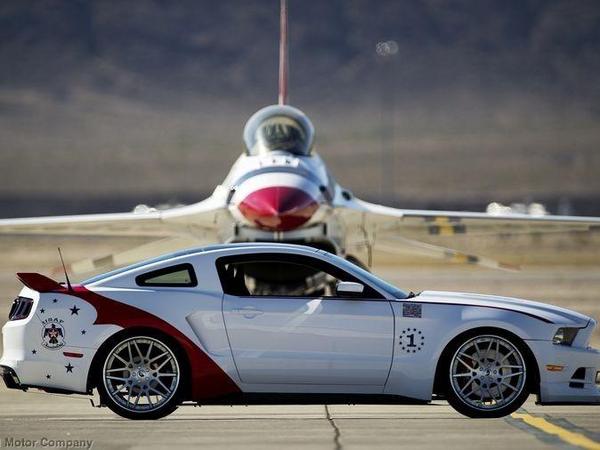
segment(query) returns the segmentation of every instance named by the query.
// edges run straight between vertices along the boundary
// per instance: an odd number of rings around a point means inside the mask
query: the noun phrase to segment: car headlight
[[[578,328],[560,327],[556,332],[553,338],[553,343],[557,345],[562,345],[571,346],[576,337],[579,330]]]

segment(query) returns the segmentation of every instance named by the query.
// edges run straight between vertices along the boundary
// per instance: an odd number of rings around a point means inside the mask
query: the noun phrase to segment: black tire
[[[162,418],[174,412],[181,402],[186,383],[184,359],[179,348],[167,338],[158,334],[145,332],[140,334],[122,336],[107,347],[98,365],[97,386],[102,403],[121,417],[136,420],[154,420]]]
[[[442,370],[446,386],[446,399],[456,411],[470,418],[497,418],[506,416],[520,408],[530,394],[530,380],[534,375],[525,345],[521,340],[506,333],[481,331],[483,332],[468,334],[453,342],[447,350]]]

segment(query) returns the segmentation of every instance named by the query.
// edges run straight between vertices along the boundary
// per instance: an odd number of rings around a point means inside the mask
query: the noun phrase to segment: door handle
[[[234,309],[233,312],[243,315],[243,317],[248,318],[246,319],[251,319],[259,315],[263,314],[263,311],[251,306],[246,306],[246,307]]]

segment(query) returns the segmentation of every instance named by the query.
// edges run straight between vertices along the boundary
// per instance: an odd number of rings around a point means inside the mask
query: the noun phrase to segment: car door
[[[336,281],[358,281],[355,277],[320,259],[303,255],[275,254],[244,255],[222,258],[217,263],[224,290],[223,309],[224,320],[235,364],[242,382],[250,384],[355,385],[383,386],[387,380],[392,360],[394,325],[391,304],[371,287],[366,286],[364,296],[356,298],[343,298],[336,296],[332,287]]]

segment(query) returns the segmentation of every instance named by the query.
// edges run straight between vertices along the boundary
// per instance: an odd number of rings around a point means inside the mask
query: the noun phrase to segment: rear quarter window
[[[139,275],[136,278],[136,284],[140,286],[159,287],[194,287],[198,285],[194,268],[191,264],[187,263],[162,268]]]

